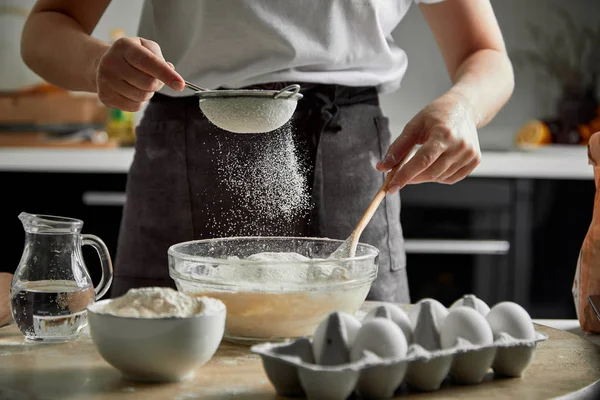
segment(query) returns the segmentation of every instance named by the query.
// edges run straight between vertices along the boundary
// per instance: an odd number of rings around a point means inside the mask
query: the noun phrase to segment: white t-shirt
[[[405,15],[413,1],[417,3],[436,3],[444,0],[174,0],[145,0],[138,35],[159,43],[166,60],[171,62],[185,79],[208,88],[228,87],[233,88],[272,82],[286,82],[334,84],[349,86],[376,86],[382,92],[397,90],[407,67],[406,53],[394,44],[391,33]],[[177,92],[165,87],[161,92],[174,96],[190,95],[188,91]]]

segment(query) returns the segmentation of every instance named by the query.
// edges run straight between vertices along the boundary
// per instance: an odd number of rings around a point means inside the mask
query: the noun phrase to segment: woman
[[[394,44],[390,34],[408,10],[412,0],[322,0],[318,1],[246,0],[208,0],[195,2],[146,0],[138,37],[124,38],[110,45],[89,36],[110,1],[39,0],[28,20],[22,36],[22,55],[28,66],[51,83],[72,90],[95,92],[107,106],[129,111],[139,110],[145,101],[151,100],[137,132],[136,155],[128,177],[127,196],[117,254],[113,296],[135,286],[170,285],[165,251],[172,243],[216,236],[259,234],[347,237],[383,181],[384,173],[405,160],[417,144],[422,146],[393,177],[389,193],[361,239],[380,248],[380,273],[371,291],[369,299],[409,302],[401,228],[399,190],[406,185],[424,182],[455,183],[466,177],[481,161],[477,129],[488,123],[505,103],[513,90],[512,68],[489,0],[416,0],[437,41],[453,84],[448,91],[416,115],[392,144],[388,124],[379,107],[378,93],[397,90],[407,65],[406,54]],[[283,130],[267,135],[242,135],[225,132],[210,125],[198,109],[198,102],[184,88],[183,78],[208,88],[279,88],[289,83],[300,83],[304,95],[293,118],[294,131]],[[266,152],[278,150],[292,139],[299,159],[277,160],[282,169],[295,162],[304,165],[298,185],[289,180],[290,191],[305,182],[313,206],[311,211],[282,220],[282,210],[272,207],[265,213],[265,195],[238,201],[242,195],[262,182],[237,174],[238,192],[228,193],[227,174],[249,166],[248,160],[264,159]],[[288,195],[284,187],[277,195]]]

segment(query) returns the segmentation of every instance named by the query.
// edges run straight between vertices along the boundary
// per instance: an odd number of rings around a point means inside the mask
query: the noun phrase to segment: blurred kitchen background
[[[491,303],[507,299],[519,302],[536,318],[569,318],[575,316],[571,290],[579,250],[591,219],[594,194],[593,171],[587,162],[586,142],[590,134],[600,130],[597,77],[600,70],[600,0],[491,0],[515,65],[516,88],[512,99],[491,124],[480,132],[483,160],[471,177],[454,186],[427,184],[408,187],[402,191],[403,208],[401,217],[406,237],[408,272],[412,298],[433,297],[447,304],[462,293],[473,293]],[[23,231],[16,215],[21,211],[83,218],[85,232],[99,235],[107,244],[114,259],[127,173],[133,154],[134,127],[144,111],[131,115],[102,107],[93,96],[63,92],[45,84],[22,64],[19,54],[20,32],[33,0],[0,0],[0,179],[2,183],[1,240],[4,255],[0,271],[14,272],[23,249]],[[393,36],[409,56],[409,66],[401,90],[381,99],[396,136],[414,114],[451,85],[435,43],[417,7],[413,7]],[[143,0],[113,0],[93,35],[108,42],[122,35],[135,36]],[[83,250],[93,277],[98,278],[93,250]]]

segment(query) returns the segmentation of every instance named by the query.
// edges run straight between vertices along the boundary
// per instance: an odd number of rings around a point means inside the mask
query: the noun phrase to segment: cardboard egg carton
[[[331,314],[319,326],[311,339],[305,338],[279,343],[265,343],[252,346],[251,351],[261,356],[266,374],[280,396],[314,399],[345,399],[354,394],[363,399],[388,399],[405,386],[421,391],[437,391],[448,377],[457,384],[479,384],[492,367],[495,376],[520,377],[533,360],[537,343],[547,339],[546,335],[535,331],[532,320],[525,310],[515,303],[503,302],[490,309],[484,302],[472,295],[466,295],[454,303],[449,310],[434,299],[423,299],[414,306],[408,315],[396,305],[387,303],[373,309],[360,321],[350,314],[336,312]]]

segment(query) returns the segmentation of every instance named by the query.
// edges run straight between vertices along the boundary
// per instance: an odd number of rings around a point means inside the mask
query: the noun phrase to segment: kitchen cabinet
[[[402,207],[401,218],[407,243],[406,249],[409,280],[412,298],[434,297],[447,306],[461,294],[472,293],[489,303],[495,303],[504,299],[515,297],[514,289],[510,284],[512,269],[511,256],[518,247],[514,247],[511,219],[514,213],[513,200],[514,189],[513,180],[472,178],[451,186],[435,184],[409,185],[402,190]]]
[[[431,246],[407,247],[407,265],[412,298],[433,297],[447,304],[462,293],[473,293],[488,303],[511,300],[523,305],[535,318],[575,318],[571,289],[578,254],[592,217],[592,210],[595,188],[592,180],[470,178],[452,186],[429,184],[409,186],[402,190],[402,219],[405,236],[410,240],[425,239]],[[447,243],[450,248],[446,251],[439,251],[439,243]]]

